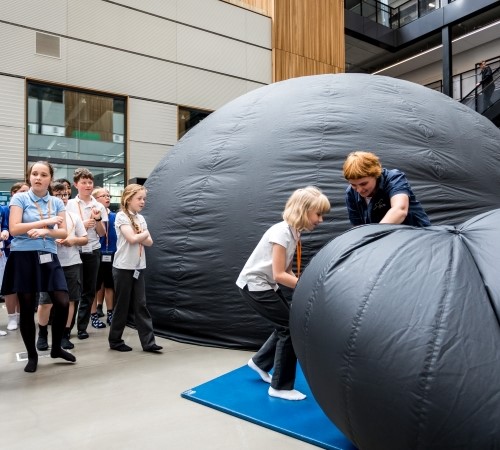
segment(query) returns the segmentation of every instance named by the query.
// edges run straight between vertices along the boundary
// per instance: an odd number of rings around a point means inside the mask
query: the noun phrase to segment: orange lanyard
[[[82,222],[85,220],[83,214],[80,203],[80,199],[78,197],[77,204],[79,211],[80,216],[82,220]]]
[[[67,233],[69,238],[72,232],[75,227],[75,225],[74,221],[69,212],[68,211],[66,215],[71,221],[71,228],[70,228]]]
[[[42,210],[38,202],[35,201],[33,202],[39,213],[40,217],[40,221],[44,220],[44,215]],[[49,199],[48,204],[48,211],[47,218],[50,218],[51,216],[51,203]],[[46,225],[42,227],[46,229],[48,228]]]
[[[301,269],[301,260],[302,250],[302,246],[300,238],[299,239],[297,243],[296,254],[296,261],[297,273],[297,277],[300,277]]]
[[[86,220],[84,217],[84,213],[88,206],[90,208],[90,212],[88,217],[87,219],[91,217],[93,209],[95,206],[91,199],[90,203],[85,204],[85,202],[78,197],[76,200],[77,200],[77,204],[79,211],[80,216],[82,220],[82,222]],[[85,205],[83,212],[82,210],[80,202],[83,202]]]

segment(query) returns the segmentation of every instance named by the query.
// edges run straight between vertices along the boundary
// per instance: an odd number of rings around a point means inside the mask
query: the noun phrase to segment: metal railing
[[[493,81],[484,87],[480,84],[476,85],[461,101],[461,103],[473,109],[481,114],[483,114],[491,107],[500,100],[500,66],[495,69],[489,65],[492,69]]]
[[[477,92],[476,87],[477,84],[481,79],[479,63],[476,68],[454,75],[452,81],[453,98],[458,101],[460,101],[472,93]],[[490,68],[494,71],[500,68],[500,56],[497,56],[486,61]],[[442,80],[437,80],[437,81],[424,85],[424,86],[437,91],[442,92],[443,86]]]
[[[399,28],[427,14],[448,4],[448,0],[409,0],[402,4],[396,7],[391,7],[388,3],[378,0],[345,0],[345,8],[370,20],[393,29]]]

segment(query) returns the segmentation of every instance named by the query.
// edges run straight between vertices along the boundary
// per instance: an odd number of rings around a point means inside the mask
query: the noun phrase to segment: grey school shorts
[[[79,302],[81,298],[81,278],[82,264],[76,264],[69,266],[63,267],[64,272],[68,287],[69,300]]]
[[[79,302],[81,295],[81,264],[76,264],[69,266],[63,267],[64,274],[65,276],[68,289],[69,300]],[[52,302],[50,296],[45,292],[37,292],[38,300],[38,304],[51,304]]]

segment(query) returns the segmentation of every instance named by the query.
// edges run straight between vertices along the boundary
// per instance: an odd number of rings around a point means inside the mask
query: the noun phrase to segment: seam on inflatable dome
[[[316,282],[307,301],[306,306],[304,312],[305,317],[304,324],[304,342],[306,343],[306,347],[304,353],[304,365],[303,370],[305,370],[306,374],[310,372],[308,367],[309,363],[309,357],[308,359],[309,349],[309,331],[310,329],[309,324],[312,314],[315,299],[320,285],[323,285],[323,281],[326,275],[332,266],[326,264],[322,271],[319,272]]]
[[[350,418],[355,410],[351,409],[351,402],[349,393],[352,389],[351,385],[352,381],[351,376],[352,360],[356,353],[356,343],[363,319],[370,303],[372,292],[378,284],[380,277],[400,252],[394,251],[392,255],[387,258],[384,265],[380,269],[378,273],[374,275],[374,280],[363,300],[360,304],[356,313],[353,318],[351,325],[351,332],[347,340],[344,356],[345,364],[340,368],[342,384],[343,388],[342,393],[346,414],[346,424],[349,430],[348,434],[355,445],[359,447],[358,440]],[[387,232],[374,237],[376,241],[387,236]],[[396,233],[398,230],[390,230],[388,234]],[[398,249],[404,248],[404,243]],[[351,248],[351,254],[356,248]],[[408,241],[414,240],[411,237]],[[366,241],[362,244],[366,244]]]
[[[422,442],[423,436],[423,432],[426,428],[425,424],[428,418],[427,415],[428,411],[427,404],[432,382],[435,378],[435,370],[439,352],[442,344],[441,333],[443,330],[443,320],[449,301],[448,290],[446,287],[451,285],[451,281],[456,271],[455,261],[457,261],[456,254],[456,240],[452,240],[452,250],[448,262],[448,266],[444,272],[446,275],[445,282],[444,294],[440,300],[436,313],[430,341],[427,346],[427,354],[424,360],[424,365],[419,375],[419,380],[417,384],[419,392],[415,392],[417,397],[416,406],[416,415],[418,418],[415,441],[415,448],[427,448],[426,442]]]

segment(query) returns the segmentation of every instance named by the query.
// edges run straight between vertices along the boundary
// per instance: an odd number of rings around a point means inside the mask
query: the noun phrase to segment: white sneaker
[[[7,332],[2,330],[0,330],[0,336],[4,336],[7,335]]]
[[[18,316],[15,312],[14,314],[8,314],[8,319],[9,319],[7,327],[7,330],[12,331],[17,329],[18,327]]]

